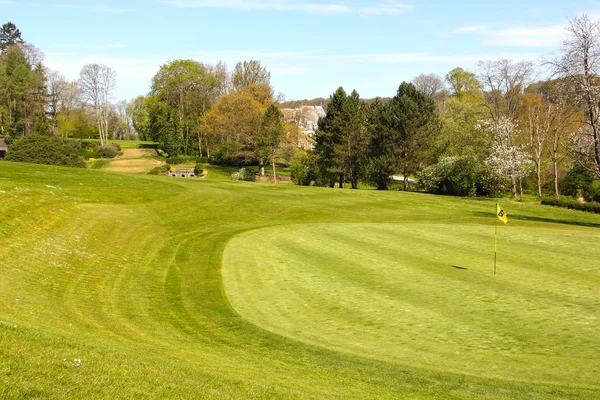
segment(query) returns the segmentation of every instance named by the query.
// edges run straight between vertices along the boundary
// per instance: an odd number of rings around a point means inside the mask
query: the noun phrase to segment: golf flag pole
[[[501,221],[506,224],[508,221],[507,215],[500,204],[497,203],[496,212],[497,219],[495,219],[495,225],[494,248],[494,269],[493,276],[496,276],[497,268],[497,240],[498,224],[498,220],[502,220]]]

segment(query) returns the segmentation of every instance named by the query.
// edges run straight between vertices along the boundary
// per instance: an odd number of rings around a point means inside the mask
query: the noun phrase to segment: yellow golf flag
[[[507,215],[500,204],[497,203],[497,215],[498,219],[499,219],[506,224],[508,221]]]

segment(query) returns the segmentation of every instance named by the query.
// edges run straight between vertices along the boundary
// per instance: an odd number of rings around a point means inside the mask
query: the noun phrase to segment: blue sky
[[[402,81],[409,81],[420,73],[436,73],[442,76],[457,65],[474,72],[477,61],[505,58],[538,60],[557,52],[569,18],[583,12],[600,17],[600,0],[506,0],[502,1],[416,0],[379,0],[369,1],[347,0],[121,0],[76,1],[72,0],[0,0],[0,24],[12,20],[21,31],[24,39],[41,49],[46,55],[45,65],[75,80],[82,66],[92,62],[106,64],[117,71],[119,80],[116,98],[129,99],[148,92],[151,78],[162,64],[172,59],[189,58],[207,63],[226,62],[231,69],[240,60],[258,59],[271,70],[273,87],[290,99],[326,97],[341,85],[348,90],[357,89],[362,97],[391,96]]]

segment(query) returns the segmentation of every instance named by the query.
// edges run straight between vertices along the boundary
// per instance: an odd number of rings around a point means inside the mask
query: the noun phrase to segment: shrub
[[[101,145],[96,147],[96,150],[101,157],[104,158],[114,158],[118,155],[120,151],[120,147],[114,144],[110,143],[109,144]]]
[[[566,195],[576,197],[583,196],[584,190],[593,184],[594,178],[593,174],[588,170],[584,167],[580,165],[576,165],[569,171],[567,176],[562,184],[562,192]]]
[[[202,175],[204,171],[204,164],[199,163],[195,165],[194,169],[194,173],[198,176]]]
[[[449,157],[441,159],[439,163],[428,167],[422,170],[417,176],[419,183],[427,192],[439,194],[462,196],[475,196],[478,192],[478,188],[482,186],[483,169],[476,159],[469,157]]]
[[[157,151],[158,156],[162,157],[166,157],[165,158],[169,156],[168,153],[167,153],[161,149],[157,149],[156,151]]]
[[[254,181],[255,179],[255,174],[245,168],[243,168],[238,171],[232,174],[231,177],[232,180],[241,181]]]
[[[93,159],[102,158],[100,153],[94,150],[84,149],[79,149],[78,154],[85,160]]]
[[[212,165],[233,166],[253,166],[258,165],[258,160],[253,152],[243,149],[239,144],[233,143],[225,143],[220,146],[216,150],[212,152],[209,161]]]
[[[290,166],[291,179],[294,184],[304,186],[309,186],[315,182],[317,178],[317,168],[316,157],[311,154],[302,154],[294,158]]]
[[[173,165],[196,163],[197,161],[197,157],[195,156],[178,156],[176,157],[170,157],[166,158],[166,162]]]
[[[166,174],[170,171],[171,167],[172,166],[168,164],[165,164],[161,165],[154,168],[147,174],[154,175],[161,175]]]
[[[122,150],[121,145],[117,142],[113,142],[115,143],[108,143],[110,144],[115,147],[116,147],[119,152]]]
[[[542,200],[542,204],[546,205],[562,207],[570,209],[595,213],[600,214],[600,202],[594,202],[582,203],[575,199],[563,199],[557,200],[553,198],[546,198]]]
[[[77,142],[71,142],[59,137],[48,135],[31,135],[14,140],[5,158],[9,161],[34,163],[37,164],[56,165],[74,167],[85,168],[86,164],[82,157],[78,154],[79,146]]]

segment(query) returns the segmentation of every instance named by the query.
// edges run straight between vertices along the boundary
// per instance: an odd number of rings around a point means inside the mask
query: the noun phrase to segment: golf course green
[[[197,180],[0,162],[0,399],[122,398],[297,399],[600,399],[600,216],[525,202],[501,201],[510,223],[498,226],[498,275],[493,277],[495,199],[466,199],[391,191],[345,190],[240,182],[210,178]]]

